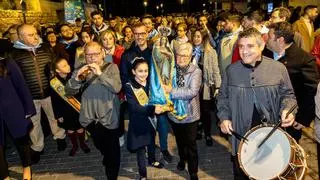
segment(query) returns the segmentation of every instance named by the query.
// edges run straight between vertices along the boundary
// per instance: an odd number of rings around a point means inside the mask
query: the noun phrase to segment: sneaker
[[[208,146],[212,146],[213,144],[213,142],[211,136],[206,136],[205,139],[207,147]]]
[[[124,137],[124,136],[123,134],[119,139],[120,148],[121,146],[122,148],[125,142]]]
[[[66,149],[67,145],[65,139],[59,139],[55,140],[57,141],[57,147],[58,151],[64,151]]]
[[[170,154],[168,150],[164,150],[166,151],[162,151],[163,159],[169,163],[171,163],[173,158],[171,154]]]
[[[164,167],[164,163],[163,165],[162,163],[157,161],[152,161],[154,162],[149,162],[149,165],[154,167],[160,169]]]
[[[185,170],[185,162],[180,160],[177,165],[177,170],[181,171]]]

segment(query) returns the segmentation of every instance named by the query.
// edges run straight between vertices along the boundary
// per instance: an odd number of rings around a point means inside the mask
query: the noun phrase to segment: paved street
[[[79,150],[75,157],[69,157],[68,153],[70,149],[70,144],[65,152],[58,152],[56,149],[56,144],[51,137],[47,137],[45,144],[45,153],[41,157],[39,164],[33,166],[33,180],[46,180],[87,179],[106,179],[104,175],[104,170],[101,163],[101,155],[94,147],[91,140],[88,142],[91,148],[92,152],[88,154],[85,154]],[[227,141],[220,137],[217,132],[217,129],[214,128],[214,135],[212,136],[214,140],[214,145],[211,147],[206,147],[203,140],[198,141],[199,155],[199,172],[198,174],[201,180],[213,180],[217,179],[222,180],[232,180],[232,165],[230,161],[230,156],[228,150],[230,147]],[[165,164],[165,168],[160,170],[148,166],[148,175],[149,179],[164,179],[168,180],[183,179],[187,179],[188,175],[187,171],[183,172],[176,171],[176,165],[178,161],[178,153],[176,148],[174,136],[170,134],[169,137],[169,147],[174,156],[174,161],[170,164]],[[124,146],[121,151],[121,167],[119,179],[121,180],[136,179],[139,177],[136,163],[136,155],[128,152]],[[301,142],[302,147],[305,147],[307,155],[308,165],[309,166],[308,175],[304,178],[307,180],[311,179],[318,180],[317,169],[315,143],[309,138],[304,136]],[[10,152],[8,159],[10,168],[10,174],[13,179],[21,179],[22,168],[20,166],[18,157],[15,152]],[[159,151],[157,148],[157,157],[161,158]],[[312,135],[310,130],[307,130],[308,136]]]

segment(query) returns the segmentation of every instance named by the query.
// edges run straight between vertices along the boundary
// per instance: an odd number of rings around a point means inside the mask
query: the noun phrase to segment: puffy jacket
[[[22,72],[24,76],[27,85],[30,90],[33,99],[42,99],[48,97],[50,93],[50,90],[49,79],[50,81],[52,63],[55,57],[48,44],[43,44],[38,48],[36,49],[35,54],[31,51],[29,51],[22,49],[13,48],[11,55],[12,59],[16,61]]]

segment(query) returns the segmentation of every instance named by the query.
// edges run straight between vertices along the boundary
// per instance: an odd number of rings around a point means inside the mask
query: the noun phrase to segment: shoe
[[[177,170],[181,171],[185,170],[185,162],[180,160],[177,165]]]
[[[31,163],[32,165],[37,164],[40,160],[40,152],[36,151],[35,152],[32,148],[31,151]]]
[[[124,135],[122,135],[119,139],[120,148],[121,146],[122,148],[125,142]]]
[[[190,180],[198,180],[199,179],[197,175],[198,174],[190,174]]]
[[[169,163],[171,163],[173,158],[171,154],[170,154],[168,150],[164,150],[166,151],[162,151],[163,159]]]
[[[147,178],[145,177],[140,177],[139,180],[147,180]]]
[[[205,139],[207,147],[208,146],[212,146],[213,144],[213,142],[211,136],[206,136]]]
[[[151,162],[149,162],[149,165],[159,169],[163,168],[164,166],[161,162],[155,161]]]
[[[197,140],[201,140],[202,138],[202,133],[201,132],[197,132],[196,139]]]
[[[65,139],[59,139],[55,140],[57,141],[57,147],[58,151],[64,151],[66,149],[67,145]]]

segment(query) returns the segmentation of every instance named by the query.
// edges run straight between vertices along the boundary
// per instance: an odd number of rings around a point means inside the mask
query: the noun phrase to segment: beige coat
[[[293,30],[297,32],[301,35],[303,39],[304,45],[302,48],[307,52],[310,52],[313,46],[315,37],[314,34],[314,27],[312,23],[312,29],[311,36],[306,25],[303,19],[301,17],[300,19],[296,21],[293,25]]]

